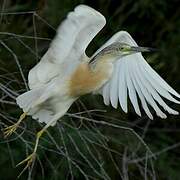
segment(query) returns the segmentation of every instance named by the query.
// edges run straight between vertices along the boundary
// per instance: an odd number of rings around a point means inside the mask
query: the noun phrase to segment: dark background
[[[56,127],[50,128],[48,132],[41,140],[38,152],[38,161],[35,162],[33,170],[29,169],[22,175],[20,179],[40,179],[51,180],[76,179],[128,179],[132,180],[147,179],[157,179],[178,180],[180,176],[180,127],[179,116],[174,116],[168,115],[168,118],[164,120],[157,117],[153,111],[155,118],[151,122],[145,114],[141,117],[136,116],[130,102],[129,105],[129,113],[125,114],[120,107],[116,110],[103,104],[102,97],[91,95],[86,95],[81,98],[74,104],[68,112],[73,113],[81,112],[77,118],[69,116],[63,117],[63,121],[58,123]],[[102,30],[89,46],[86,53],[90,55],[117,31],[122,30],[128,31],[133,37],[139,45],[158,48],[158,51],[145,55],[149,64],[176,90],[180,91],[180,8],[177,0],[161,0],[157,1],[143,0],[134,1],[132,0],[123,1],[119,0],[50,0],[28,1],[20,0],[0,0],[0,93],[1,97],[0,106],[0,115],[1,129],[6,126],[16,121],[21,111],[15,104],[15,97],[19,94],[26,91],[26,88],[19,71],[18,61],[22,69],[26,79],[28,72],[37,62],[47,49],[51,40],[55,34],[55,30],[60,23],[66,16],[69,11],[73,10],[76,5],[81,4],[86,4],[101,12],[106,17],[107,21],[106,27]],[[35,134],[42,126],[28,117],[16,133],[7,139],[3,139],[3,134],[1,131],[0,144],[0,180],[7,180],[15,179],[23,168],[23,166],[15,168],[15,165],[26,157],[32,150],[35,139]],[[144,140],[152,151],[156,155],[156,159],[149,156],[147,149],[139,140],[132,130],[126,130],[125,127],[135,130]],[[170,102],[166,102],[174,109],[179,110],[179,105]],[[12,13],[7,15],[5,12]]]

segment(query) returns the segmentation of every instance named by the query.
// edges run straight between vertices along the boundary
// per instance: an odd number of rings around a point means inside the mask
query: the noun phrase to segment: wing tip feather
[[[101,19],[101,20],[105,21],[103,22],[105,26],[106,22],[106,18],[99,12],[91,7],[84,4],[81,4],[75,7],[77,8],[74,9],[74,13],[75,11],[88,10],[88,12],[99,16]]]

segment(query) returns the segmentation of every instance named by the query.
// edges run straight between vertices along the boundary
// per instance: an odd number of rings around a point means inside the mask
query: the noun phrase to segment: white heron
[[[148,64],[140,52],[149,51],[149,48],[143,47],[139,47],[127,31],[119,31],[114,35],[99,49],[95,53],[92,57],[88,57],[85,52],[86,48],[99,31],[102,29],[106,22],[104,16],[95,10],[85,5],[78,5],[73,12],[69,13],[67,17],[58,28],[57,33],[48,50],[37,65],[31,69],[28,76],[28,80],[30,91],[24,93],[17,98],[17,104],[22,108],[24,112],[17,123],[5,129],[5,135],[7,136],[14,132],[26,115],[28,115],[42,123],[46,123],[43,129],[37,133],[36,143],[33,153],[20,163],[27,162],[26,168],[30,165],[35,158],[39,140],[41,136],[48,127],[56,124],[57,120],[61,118],[68,110],[72,103],[78,99],[82,95],[89,93],[97,93],[102,95],[106,105],[111,105],[116,109],[119,104],[124,112],[128,112],[127,103],[128,96],[132,104],[136,113],[141,116],[138,100],[138,96],[142,107],[149,118],[154,119],[148,107],[149,104],[160,118],[166,118],[166,114],[159,108],[159,104],[166,111],[171,114],[177,115],[179,113],[167,105],[162,98],[163,97],[175,103],[180,103],[175,97],[180,98],[180,95],[163,80]]]

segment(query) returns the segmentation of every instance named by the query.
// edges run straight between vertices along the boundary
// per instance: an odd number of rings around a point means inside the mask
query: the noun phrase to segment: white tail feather
[[[39,89],[34,89],[29,91],[22,94],[16,98],[16,103],[22,108],[24,112],[28,112],[34,102],[38,100],[37,99],[41,96],[43,92],[43,88],[37,88]]]
[[[43,94],[44,92],[45,94],[45,88],[37,88],[39,89],[34,89],[27,92],[17,97],[16,101],[18,105],[22,108],[24,112],[27,112],[27,114],[32,116],[32,118],[42,123],[44,123],[43,122],[47,124],[51,121],[52,121],[52,124],[49,125],[53,126],[55,125],[57,120],[63,116],[67,111],[71,105],[75,100],[75,98],[59,98],[59,101],[57,101],[57,98],[55,98],[51,97],[51,99],[45,98],[41,98],[44,97]],[[40,100],[41,104],[38,103]],[[43,103],[42,101],[43,99]]]
[[[60,118],[66,113],[73,102],[75,100],[71,99],[70,100],[62,101],[58,102],[53,105],[52,109],[49,109],[49,105],[46,104],[46,106],[36,106],[32,108],[29,112],[29,116],[30,114],[34,120],[35,119],[42,123],[44,123],[43,122],[47,124],[51,121],[52,121],[51,126],[54,126],[59,118]]]

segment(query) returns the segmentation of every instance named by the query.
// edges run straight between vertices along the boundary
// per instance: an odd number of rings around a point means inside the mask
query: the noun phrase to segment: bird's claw
[[[6,138],[12,134],[14,132],[15,132],[19,124],[16,123],[12,125],[5,128],[4,129],[4,137]]]
[[[14,124],[5,128],[4,130],[4,134],[5,138],[9,136],[14,132],[15,132],[17,128],[23,119],[26,117],[27,113],[28,112],[24,112],[23,115],[22,113],[18,121]]]
[[[16,167],[21,165],[25,163],[27,163],[23,170],[21,172],[18,177],[19,178],[28,167],[31,167],[36,158],[36,153],[34,152],[31,154],[25,159],[16,165]]]
[[[31,166],[31,165],[34,161],[36,157],[36,153],[34,152],[31,154],[26,158],[22,161],[16,165],[16,167],[25,163],[26,161],[27,163],[26,167],[27,165],[27,167]]]

